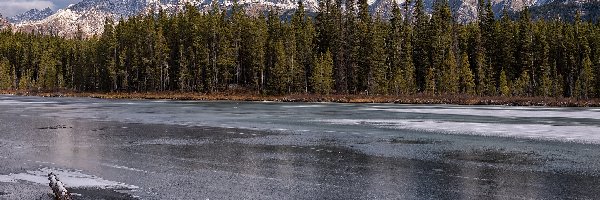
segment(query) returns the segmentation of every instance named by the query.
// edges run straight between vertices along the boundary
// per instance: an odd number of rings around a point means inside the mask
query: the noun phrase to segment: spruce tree
[[[386,62],[385,38],[386,32],[384,23],[379,16],[378,16],[372,24],[370,31],[370,43],[368,47],[370,52],[367,58],[369,60],[367,64],[369,67],[369,73],[371,77],[371,80],[369,80],[369,88],[370,94],[384,95],[388,95],[388,66]]]
[[[499,82],[499,87],[500,95],[503,96],[510,96],[510,90],[508,82],[508,79],[506,73],[504,69],[502,69],[500,73]]]
[[[442,93],[451,94],[455,94],[459,92],[459,84],[460,82],[456,60],[456,59],[452,50],[448,50],[447,58],[443,61],[442,68],[442,73],[440,77],[439,86],[438,84],[439,92]]]
[[[312,86],[314,89],[315,93],[320,94],[328,94],[332,92],[333,86],[333,60],[330,52],[326,50],[326,53],[322,54],[317,58],[314,59],[315,63],[313,64],[314,68],[312,72],[311,81]]]
[[[474,76],[470,68],[469,60],[468,56],[466,52],[462,52],[464,53],[461,55],[460,76],[460,93],[471,95],[475,95],[475,83]]]
[[[521,13],[519,21],[519,28],[517,54],[516,58],[519,65],[517,73],[521,75],[518,81],[524,81],[526,77],[521,77],[525,74],[532,76],[527,78],[527,80],[535,80],[537,76],[535,72],[533,63],[534,61],[534,56],[532,48],[533,44],[533,31],[531,19],[527,6]],[[522,92],[521,96],[522,95],[528,95],[532,93],[531,89],[534,85],[530,82],[518,82],[521,84],[517,90]]]
[[[412,44],[413,30],[410,24],[410,18],[405,18],[402,32],[403,34],[401,46],[402,48],[400,58],[401,56],[401,64],[403,80],[405,83],[402,90],[402,94],[413,94],[418,91],[416,75],[416,69],[414,64],[413,55],[413,48]],[[409,16],[408,14],[404,16]]]
[[[0,64],[0,89],[11,89],[14,81],[12,75],[12,73],[10,67],[10,63],[8,59],[3,57],[1,57]]]
[[[426,79],[430,65],[429,52],[430,39],[431,35],[429,29],[429,15],[425,11],[423,0],[416,0],[414,8],[415,15],[414,17],[415,22],[414,29],[415,27],[414,33],[412,38],[414,46],[413,53],[414,63],[416,71],[417,84],[421,91],[427,90],[426,83]]]
[[[162,28],[158,26],[156,34],[156,40],[154,46],[154,53],[153,57],[155,66],[158,68],[159,74],[159,78],[158,87],[154,89],[159,91],[163,91],[167,89],[167,85],[169,81],[169,54],[170,50],[167,44],[167,41],[164,35]]]
[[[298,74],[294,76],[296,78],[296,82],[302,84],[298,86],[299,91],[308,92],[309,79],[310,75],[310,69],[312,64],[313,54],[313,47],[314,31],[313,22],[306,15],[302,1],[298,1],[298,8],[292,17],[292,26],[294,30],[295,45],[296,45],[294,57],[298,67]]]
[[[401,90],[406,87],[406,81],[404,80],[403,59],[403,44],[404,30],[401,10],[398,4],[394,4],[392,11],[392,17],[390,21],[390,29],[388,33],[386,45],[387,53],[387,63],[390,69],[390,92],[396,95],[400,94]]]
[[[592,63],[590,57],[586,54],[584,57],[583,62],[581,68],[582,68],[578,79],[576,83],[575,93],[576,97],[586,99],[587,99],[594,94],[593,93],[594,89],[593,90],[595,78],[592,69]]]

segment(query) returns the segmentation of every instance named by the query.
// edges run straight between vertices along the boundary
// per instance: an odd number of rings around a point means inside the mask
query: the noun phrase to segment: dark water
[[[75,195],[76,199],[382,199],[597,199],[600,195],[600,126],[600,109],[564,109],[550,108],[446,106],[439,105],[343,104],[248,102],[194,102],[90,99],[86,98],[51,98],[0,96],[0,199],[49,199],[45,174],[55,171]]]

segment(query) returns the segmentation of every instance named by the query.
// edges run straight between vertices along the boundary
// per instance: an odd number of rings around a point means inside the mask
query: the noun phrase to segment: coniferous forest
[[[480,3],[479,20],[468,24],[456,23],[447,0],[436,0],[431,14],[426,13],[423,1],[419,0],[393,7],[392,16],[385,19],[377,13],[370,13],[366,0],[331,1],[320,1],[320,10],[314,17],[305,12],[301,2],[298,10],[289,17],[284,17],[272,11],[263,15],[250,16],[239,6],[234,5],[231,10],[220,10],[216,4],[210,12],[202,13],[192,6],[187,6],[184,12],[172,15],[159,11],[114,22],[107,18],[103,35],[85,37],[81,31],[71,38],[6,30],[0,33],[0,89],[65,89],[77,91],[110,92],[121,91],[132,92],[167,91],[211,93],[241,90],[258,94],[353,94],[376,95],[409,95],[421,93],[433,95],[528,96],[592,98],[600,97],[600,24],[583,21],[576,15],[574,21],[548,20],[532,20],[528,10],[523,10],[517,18],[511,18],[506,11],[496,18],[489,1]]]

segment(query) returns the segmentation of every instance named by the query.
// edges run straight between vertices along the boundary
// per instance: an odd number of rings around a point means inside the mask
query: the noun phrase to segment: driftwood
[[[49,185],[51,188],[54,194],[56,200],[72,200],[70,193],[67,190],[64,186],[64,185],[58,178],[55,173],[54,175],[52,172],[48,174],[48,180],[50,181]]]

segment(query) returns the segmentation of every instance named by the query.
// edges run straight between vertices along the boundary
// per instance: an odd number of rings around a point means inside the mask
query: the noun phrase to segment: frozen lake
[[[139,100],[109,100],[85,98],[49,98],[0,95],[0,164],[0,199],[33,199],[46,198],[49,191],[44,175],[50,172],[58,173],[68,187],[80,194],[79,199],[112,198],[133,199],[283,199],[425,199],[438,198],[461,199],[565,199],[592,199],[600,195],[600,108],[564,108],[485,106],[306,103],[165,101]]]

